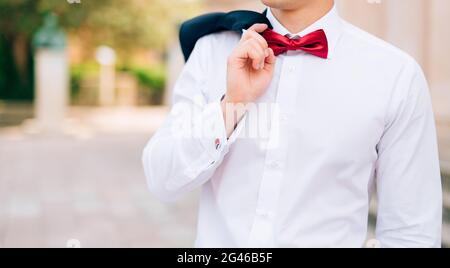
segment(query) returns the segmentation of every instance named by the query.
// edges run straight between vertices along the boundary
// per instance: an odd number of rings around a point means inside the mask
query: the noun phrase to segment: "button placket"
[[[274,160],[273,160],[269,162],[269,167],[273,169],[279,169],[281,166],[282,165],[280,161]]]
[[[264,210],[262,209],[257,209],[256,211],[257,215],[258,215],[266,219],[272,220],[271,219],[273,218],[274,214],[273,212]]]
[[[285,113],[281,113],[280,116],[280,122],[282,123],[286,123],[288,121],[288,117]]]
[[[270,244],[274,236],[274,224],[276,220],[275,216],[283,179],[283,167],[288,148],[286,141],[283,124],[279,126],[279,137],[275,137],[275,130],[271,129],[269,143],[274,143],[275,138],[279,139],[278,145],[266,151],[265,166],[263,172],[259,190],[254,222],[250,234],[250,243],[263,243]],[[277,92],[277,102],[280,108],[280,122],[286,122],[288,117],[295,105],[296,95],[297,93],[292,82],[298,79],[295,75],[294,70],[296,70],[295,65],[299,58],[297,57],[284,57],[281,68],[280,80]]]

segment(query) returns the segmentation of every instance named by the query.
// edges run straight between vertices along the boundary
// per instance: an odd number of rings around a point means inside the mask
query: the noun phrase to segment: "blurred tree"
[[[33,35],[42,23],[43,16],[48,12],[52,12],[59,16],[61,25],[71,34],[79,35],[84,43],[83,48],[92,49],[96,46],[102,44],[112,46],[118,50],[119,56],[124,55],[135,49],[152,48],[163,53],[168,40],[175,32],[177,23],[188,16],[198,8],[191,0],[83,0],[78,4],[73,1],[59,0],[0,0],[0,99],[33,99],[33,69],[31,40]]]

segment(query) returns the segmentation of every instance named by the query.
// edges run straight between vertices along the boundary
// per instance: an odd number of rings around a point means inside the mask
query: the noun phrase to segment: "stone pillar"
[[[65,50],[58,51],[54,51],[47,49],[40,49],[35,56],[35,84],[36,88],[35,95],[35,111],[38,125],[41,131],[50,132],[60,132],[64,122],[68,100],[68,79],[69,81],[67,57]]]
[[[49,14],[45,18],[43,27],[38,30],[33,40],[35,51],[35,99],[36,131],[47,132],[61,132],[63,127],[68,99],[69,78],[67,53],[66,52],[66,39],[65,35],[58,27],[58,22],[55,15]]]
[[[96,54],[96,58],[100,65],[99,90],[99,105],[104,106],[109,106],[115,104],[115,68],[115,64],[116,56],[115,51],[111,48],[106,46],[102,46],[97,49]]]

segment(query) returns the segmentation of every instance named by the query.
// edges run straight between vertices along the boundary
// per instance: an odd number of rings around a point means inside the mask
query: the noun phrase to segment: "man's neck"
[[[334,5],[334,0],[322,0],[320,1],[310,1],[302,6],[295,9],[290,9],[288,10],[271,8],[271,10],[276,19],[291,33],[298,33],[305,29],[312,24],[328,13],[332,9]]]

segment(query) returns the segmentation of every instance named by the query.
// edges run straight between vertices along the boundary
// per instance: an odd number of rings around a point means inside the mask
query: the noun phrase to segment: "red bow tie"
[[[285,36],[279,34],[270,29],[268,29],[261,34],[267,40],[269,47],[274,51],[275,57],[290,50],[301,50],[305,52],[316,56],[322,58],[326,59],[328,55],[328,43],[327,38],[323,30],[318,30],[297,39],[291,39]]]

